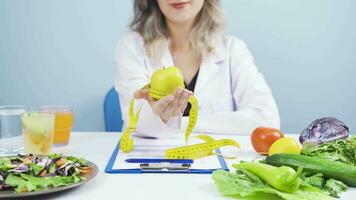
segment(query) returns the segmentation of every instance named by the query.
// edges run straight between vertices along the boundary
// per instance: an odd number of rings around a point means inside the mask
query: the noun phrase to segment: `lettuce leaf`
[[[220,192],[225,196],[233,197],[241,199],[274,199],[297,200],[303,199],[308,200],[312,200],[316,199],[321,200],[327,200],[331,199],[327,194],[320,190],[302,181],[301,185],[298,191],[294,193],[287,193],[279,191],[273,188],[264,182],[257,176],[244,170],[238,170],[234,173],[227,172],[223,170],[218,170],[214,172],[212,177]]]
[[[0,158],[0,172],[4,172],[4,173],[8,171],[8,170],[13,168],[11,162],[10,158],[4,157],[2,158]]]
[[[40,166],[33,163],[31,163],[29,164],[30,170],[34,175],[38,175],[45,167],[44,166]]]
[[[18,193],[30,191],[36,191],[37,189],[35,185],[30,182],[25,180],[19,176],[17,176],[12,173],[8,175],[5,180],[5,184],[15,187],[15,191]]]
[[[13,187],[14,187],[16,192],[21,193],[19,192],[30,191],[35,191],[42,190],[48,187],[55,187],[69,185],[79,182],[82,179],[78,176],[67,176],[61,177],[63,176],[42,177],[36,177],[22,173],[18,174],[11,173],[6,177],[5,184],[12,186]]]
[[[85,159],[72,156],[67,157],[67,160],[69,160],[73,162],[83,164],[81,165],[86,165],[87,163],[87,161]]]

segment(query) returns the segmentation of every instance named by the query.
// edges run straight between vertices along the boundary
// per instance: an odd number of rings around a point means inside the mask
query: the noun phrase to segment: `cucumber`
[[[302,155],[288,154],[276,154],[266,158],[266,163],[275,166],[288,166],[296,169],[299,167],[303,167],[303,171],[314,173],[321,173],[326,177],[333,178],[337,180],[341,181],[347,185],[352,187],[356,187],[356,166],[348,164],[330,160]]]

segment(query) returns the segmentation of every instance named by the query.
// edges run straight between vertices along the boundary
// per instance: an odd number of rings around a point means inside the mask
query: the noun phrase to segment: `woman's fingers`
[[[142,90],[138,90],[134,92],[134,98],[137,99],[143,99],[147,100],[149,97],[149,89],[140,89]]]
[[[181,115],[183,114],[186,107],[188,103],[189,99],[193,94],[191,91],[185,89],[181,94],[180,99],[179,99],[177,104],[174,104],[174,101],[171,102],[164,111],[163,115],[166,116],[176,116]]]
[[[174,99],[170,104],[170,106],[175,107],[177,107],[178,103],[179,105],[179,101],[180,101],[185,90],[186,89],[181,88],[177,88],[174,94]]]
[[[177,107],[181,108],[179,107],[183,107],[182,106],[186,100],[189,94],[189,91],[185,89],[185,91],[184,89],[178,101],[177,106]]]
[[[186,108],[188,104],[189,100],[190,97],[193,96],[193,92],[189,91],[188,92],[187,96],[185,96],[184,101],[184,102],[180,107],[180,111],[181,109],[183,113]]]
[[[166,96],[155,102],[151,102],[153,110],[155,114],[162,117],[162,114],[163,112],[174,99],[175,98],[171,95],[167,95],[169,96]]]
[[[181,88],[179,88],[171,95],[166,96],[157,101],[149,97],[149,91],[148,89],[140,90],[136,91],[134,95],[135,98],[140,99],[144,99],[148,101],[155,115],[156,115],[160,116],[163,121],[167,121],[172,117],[182,114],[188,103],[189,99],[193,94],[191,91]]]
[[[173,95],[174,96],[174,100],[170,102],[170,103],[163,112],[163,116],[167,117],[171,117],[176,115],[178,107],[178,103],[184,91],[184,89],[180,88],[178,88]]]

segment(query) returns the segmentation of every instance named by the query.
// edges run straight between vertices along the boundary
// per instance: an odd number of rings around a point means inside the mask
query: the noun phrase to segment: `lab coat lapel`
[[[203,88],[207,86],[212,79],[214,79],[215,76],[217,76],[220,70],[220,67],[215,63],[210,60],[206,59],[203,59],[203,60],[200,67],[199,72],[198,78],[196,84],[194,91],[196,94],[200,92]]]
[[[200,91],[204,89],[204,87],[208,86],[211,81],[218,75],[221,69],[221,67],[219,64],[227,58],[227,51],[225,47],[223,46],[223,42],[220,40],[218,40],[213,54],[209,55],[204,58],[203,59],[200,68],[199,73],[194,92],[196,94],[200,92]]]

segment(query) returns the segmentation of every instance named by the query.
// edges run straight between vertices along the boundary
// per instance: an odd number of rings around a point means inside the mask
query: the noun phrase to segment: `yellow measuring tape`
[[[214,153],[213,150],[226,146],[233,146],[238,148],[239,150],[240,146],[236,141],[230,139],[226,139],[216,140],[211,137],[207,135],[199,135],[194,137],[199,138],[205,141],[205,143],[196,144],[192,145],[174,148],[166,150],[165,155],[166,159],[196,159],[211,155],[219,155],[221,154]],[[229,157],[221,155],[222,156],[229,159],[233,159],[237,156]]]
[[[166,159],[195,159],[211,155],[218,155],[212,151],[225,146],[232,146],[240,148],[240,144],[235,141],[230,139],[226,139],[216,140],[209,136],[205,135],[194,136],[204,141],[204,143],[197,144],[185,146],[180,147],[166,150],[165,155]],[[142,107],[140,107],[136,114],[134,111],[134,106],[135,102],[133,97],[130,102],[129,115],[129,123],[127,127],[123,132],[120,141],[120,148],[123,152],[127,153],[132,151],[134,147],[134,144],[132,136],[132,132],[136,132],[136,126],[139,116]],[[152,84],[153,80],[152,77],[157,76],[156,72],[152,75],[151,79],[151,83],[143,87],[143,89],[150,89],[149,95],[155,99],[159,99],[169,94],[173,91],[178,87],[184,86],[182,75],[178,68],[174,67],[168,68],[163,70],[169,70],[177,75],[178,80],[176,85],[171,86],[171,91],[162,92],[158,88],[163,84]],[[191,108],[189,112],[189,118],[188,125],[185,132],[185,142],[188,143],[188,139],[194,128],[197,120],[198,112],[198,102],[195,96],[191,96],[189,99],[189,103],[191,104]],[[236,158],[234,157],[229,157],[223,156],[226,158]]]

